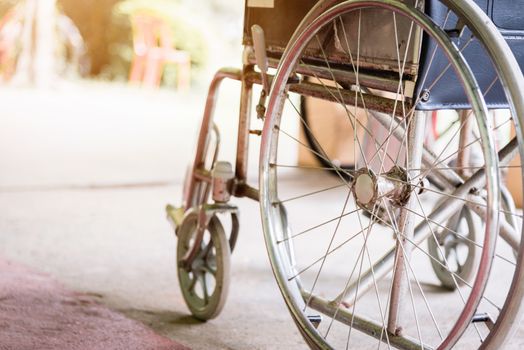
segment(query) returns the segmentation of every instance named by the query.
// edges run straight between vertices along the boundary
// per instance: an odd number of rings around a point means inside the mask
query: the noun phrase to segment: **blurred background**
[[[0,154],[0,164],[4,170],[0,176],[0,187],[84,185],[93,184],[178,181],[184,174],[175,168],[180,164],[187,164],[190,160],[188,149],[194,145],[197,127],[200,121],[208,85],[215,71],[222,66],[241,66],[243,1],[189,0],[102,0],[93,1],[61,0],[5,0],[0,3],[0,89],[2,97],[1,146],[12,151]],[[218,110],[218,123],[227,129],[236,127],[239,84],[226,82]],[[226,154],[233,153],[235,142],[224,144]]]
[[[190,317],[179,290],[175,265],[176,240],[163,210],[167,203],[180,204],[183,176],[191,158],[210,80],[218,67],[242,65],[242,43],[243,0],[1,0],[0,5],[0,211],[0,258],[46,273],[67,287],[145,324],[157,332],[195,348],[244,348],[267,342],[265,334],[258,331],[261,322],[247,316],[259,313],[250,297],[261,285],[237,283],[229,292],[237,308],[230,308],[217,323],[200,324]],[[269,283],[261,299],[277,300],[276,311],[282,307],[266,261],[262,235],[257,226],[249,234],[249,247],[240,248],[246,253],[235,257],[233,276],[244,280],[254,271],[244,263],[265,266],[260,274]],[[234,154],[240,83],[226,82],[220,92],[216,117],[224,136],[222,146],[223,160]],[[258,219],[258,205],[248,201],[244,206],[244,220]],[[40,329],[51,321],[31,327],[25,318],[20,321],[22,329]],[[236,339],[229,336],[240,328],[245,328]],[[38,343],[44,348],[46,338],[38,336]],[[257,156],[259,148],[254,145],[250,151]],[[292,343],[302,344],[296,333]],[[2,276],[9,276],[3,265]],[[1,293],[6,293],[4,280]],[[239,245],[248,243],[241,238]]]
[[[0,5],[0,213],[0,258],[46,273],[67,287],[144,324],[158,333],[197,349],[216,349],[275,348],[267,336],[269,330],[285,349],[303,348],[303,342],[288,317],[271,274],[259,225],[259,208],[257,202],[241,199],[234,201],[242,209],[241,226],[245,228],[232,263],[232,282],[228,305],[219,319],[203,324],[190,317],[178,287],[175,264],[176,240],[163,210],[167,203],[180,205],[184,173],[192,158],[209,84],[216,70],[224,66],[241,67],[244,0],[1,0]],[[221,159],[232,161],[235,153],[240,83],[226,81],[220,89],[215,120],[222,132]],[[253,137],[250,149],[249,177],[256,182],[259,137]],[[30,329],[26,318],[21,318],[21,329]],[[253,113],[253,128],[262,129]],[[290,148],[290,153],[296,160],[298,151]],[[37,337],[39,345],[45,338]]]
[[[151,49],[157,46],[186,52],[190,56],[193,83],[200,81],[199,77],[232,58],[240,50],[243,2],[238,0],[225,3],[217,0],[201,1],[175,0],[114,0],[80,1],[71,0],[35,1],[5,0],[0,3],[1,78],[3,82],[8,82],[17,74],[28,74],[20,71],[28,64],[20,61],[32,49],[36,54],[35,60],[49,60],[43,55],[53,55],[53,61],[49,65],[56,75],[68,70],[89,79],[126,82],[130,75],[131,64],[136,51]],[[160,82],[163,87],[176,87],[177,75],[176,62],[165,66]],[[46,45],[45,49],[37,48]]]

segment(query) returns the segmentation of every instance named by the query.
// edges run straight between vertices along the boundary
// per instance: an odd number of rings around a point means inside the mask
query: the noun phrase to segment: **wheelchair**
[[[238,207],[232,203],[231,197],[247,197],[259,202],[266,247],[273,272],[289,313],[308,346],[314,349],[398,348],[403,349],[499,349],[508,344],[522,314],[524,279],[522,243],[522,211],[516,208],[514,198],[522,195],[522,176],[518,177],[519,194],[509,190],[508,173],[522,171],[524,100],[524,80],[520,69],[524,64],[524,18],[518,2],[498,0],[247,0],[245,10],[243,68],[222,68],[210,84],[194,160],[186,175],[182,204],[165,208],[177,235],[177,268],[182,294],[193,316],[205,321],[218,316],[227,298],[231,254],[239,234]],[[241,81],[240,110],[235,166],[219,159],[220,132],[212,120],[219,87],[224,78]],[[338,106],[353,164],[340,164],[308,122],[301,105],[308,98],[320,99]],[[261,137],[258,184],[248,184],[247,170],[249,137]],[[446,133],[429,140],[427,126],[436,110],[447,117]],[[314,165],[302,165],[288,156],[298,148],[306,149],[321,161]],[[259,97],[255,108],[261,129],[251,129],[252,98]],[[331,114],[318,109],[316,118],[330,123]],[[224,216],[232,218],[227,233],[221,220]],[[262,87],[260,96],[253,96],[254,85]]]

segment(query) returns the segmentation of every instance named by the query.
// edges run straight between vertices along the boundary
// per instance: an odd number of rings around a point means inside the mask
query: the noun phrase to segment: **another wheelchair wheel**
[[[396,2],[385,0],[356,1],[350,0],[331,7],[316,18],[306,18],[286,49],[273,82],[266,115],[260,157],[260,199],[265,238],[272,267],[286,304],[301,333],[312,348],[379,348],[383,345],[405,349],[498,348],[510,334],[524,295],[520,233],[504,224],[505,209],[500,209],[500,168],[505,167],[513,156],[524,154],[516,139],[497,146],[492,136],[501,126],[490,124],[485,102],[492,86],[501,82],[514,116],[523,114],[522,78],[514,59],[496,30],[478,8],[466,1],[450,2],[444,18],[431,18],[419,9],[418,1]],[[363,161],[352,169],[344,169],[333,163],[317,139],[320,153],[337,177],[326,177],[323,170],[282,163],[279,154],[295,147],[306,147],[296,134],[296,124],[305,124],[297,106],[302,95],[326,99],[339,104],[345,111],[353,133],[355,154]],[[423,145],[426,115],[432,110],[424,111],[424,101],[429,101],[438,88],[465,95],[473,112],[464,117],[473,124],[474,138],[465,144],[461,131],[467,122],[461,121],[434,153]],[[485,45],[497,68],[496,78],[490,86],[479,86],[475,75],[462,54],[472,42]],[[466,253],[468,274],[455,271],[438,241],[438,232],[449,232],[475,246],[478,259]],[[470,225],[458,230],[452,218],[464,210],[480,222],[473,240]],[[428,38],[435,44],[426,60],[426,69],[417,77],[417,54]],[[471,145],[479,145],[479,166],[456,161]],[[443,284],[452,290],[444,293],[438,290],[443,281],[432,274],[432,263],[443,267],[450,278]],[[380,45],[392,48],[395,56],[379,62],[373,54],[380,51]],[[376,121],[387,133],[379,139],[364,120]],[[438,257],[427,252],[425,240],[433,240]],[[452,73],[455,85],[451,88],[439,79]],[[499,219],[505,228],[496,247]],[[413,95],[414,85],[423,87],[419,95]],[[390,145],[393,138],[399,142],[395,149]],[[295,79],[304,75],[312,79]],[[388,217],[376,215],[380,210]],[[513,250],[520,251],[515,260]]]
[[[431,239],[428,240],[428,252],[431,256],[430,260],[433,270],[443,286],[454,291],[459,286],[471,280],[474,268],[478,263],[478,257],[476,237],[481,233],[481,226],[476,223],[470,209],[464,207],[460,212],[451,217],[445,228],[437,229],[435,233],[437,240]]]
[[[192,314],[197,318],[204,321],[216,317],[221,311],[227,298],[230,275],[230,248],[222,225],[216,216],[212,216],[205,231],[201,246],[194,260],[189,266],[185,267],[181,262],[195,242],[198,224],[198,211],[193,211],[188,213],[178,231],[177,256],[179,284],[185,301]]]

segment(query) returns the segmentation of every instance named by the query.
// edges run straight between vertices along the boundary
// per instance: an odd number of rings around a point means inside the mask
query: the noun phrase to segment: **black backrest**
[[[436,51],[435,59],[431,60],[434,51],[435,43],[424,37],[422,50],[421,63],[416,90],[417,97],[422,94],[434,83],[429,95],[429,99],[420,102],[417,108],[423,110],[448,109],[469,109],[469,104],[461,86],[453,70],[449,69],[442,78],[437,79],[449,62],[440,49]],[[500,82],[496,80],[496,76],[494,68],[484,49],[477,40],[470,41],[471,33],[466,29],[461,36],[453,39],[464,55],[476,78],[480,87],[485,94],[485,98],[489,108],[507,108],[507,102]],[[516,0],[474,0],[478,5],[485,11],[499,29],[509,44],[521,67],[524,68],[524,1]],[[452,30],[456,28],[457,18],[452,15],[446,19],[447,8],[438,1],[430,0],[426,2],[426,11],[438,25],[442,26],[446,21],[445,30]]]

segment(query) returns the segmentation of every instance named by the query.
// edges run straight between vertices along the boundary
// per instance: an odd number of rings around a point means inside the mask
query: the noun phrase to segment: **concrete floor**
[[[271,272],[261,231],[258,204],[244,199],[235,201],[241,209],[241,232],[237,248],[233,255],[231,285],[229,299],[220,317],[206,323],[199,323],[189,315],[178,287],[175,266],[176,241],[164,214],[164,205],[169,202],[176,204],[181,195],[181,183],[185,168],[189,161],[205,96],[204,90],[183,96],[167,91],[153,92],[93,83],[58,88],[46,92],[27,90],[0,90],[3,99],[0,120],[0,242],[0,255],[49,273],[72,289],[90,294],[105,304],[194,349],[304,349],[305,345],[289,317]],[[218,121],[223,131],[225,159],[230,158],[234,151],[237,85],[230,84],[223,95],[218,110]],[[510,348],[520,349],[524,341],[521,328]],[[255,142],[250,152],[252,159],[257,160],[258,148]],[[256,162],[250,165],[251,178],[256,172]]]
[[[176,240],[171,227],[165,219],[164,208],[167,202],[176,203],[181,199],[181,183],[200,120],[205,91],[182,96],[170,91],[153,92],[95,83],[60,87],[48,92],[19,89],[1,89],[3,100],[0,122],[0,209],[0,255],[49,273],[72,289],[89,294],[113,308],[194,349],[235,349],[301,349],[305,346],[290,320],[270,270],[260,226],[246,224],[259,221],[258,203],[247,200],[235,201],[242,207],[241,220],[242,232],[232,262],[232,281],[228,303],[218,319],[205,323],[198,322],[189,315],[179,291],[175,267]],[[235,83],[225,85],[217,116],[227,132],[235,133]],[[235,143],[224,141],[223,152],[227,157],[234,153]],[[252,151],[252,159],[257,159],[256,144]],[[256,171],[257,164],[251,164],[251,172]]]
[[[95,350],[118,349],[127,350],[188,350],[188,348],[158,334],[138,321],[130,319],[98,302],[91,296],[69,290],[48,275],[0,258],[0,348],[12,350],[38,349],[47,350],[57,349],[80,350]]]

